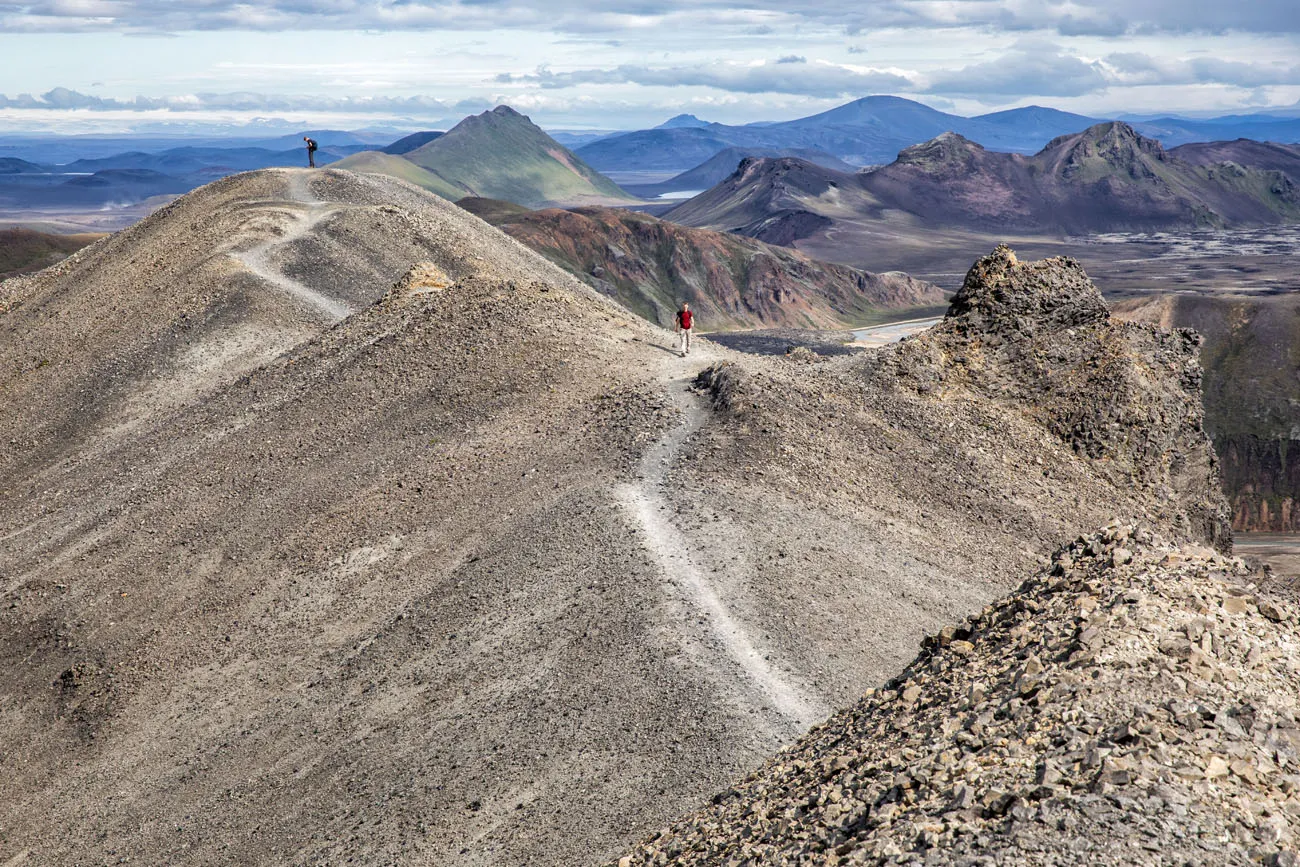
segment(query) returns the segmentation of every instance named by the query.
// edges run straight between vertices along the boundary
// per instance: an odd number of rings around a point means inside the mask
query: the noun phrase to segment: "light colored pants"
[[[691,333],[692,329],[688,328],[681,328],[679,331],[679,343],[680,347],[679,351],[683,353],[689,353],[691,341]]]

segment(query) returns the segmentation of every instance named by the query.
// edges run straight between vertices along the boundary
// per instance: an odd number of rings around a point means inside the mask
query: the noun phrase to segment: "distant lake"
[[[701,190],[689,190],[687,191],[674,191],[661,194],[656,198],[659,200],[683,200],[695,197],[705,191]]]

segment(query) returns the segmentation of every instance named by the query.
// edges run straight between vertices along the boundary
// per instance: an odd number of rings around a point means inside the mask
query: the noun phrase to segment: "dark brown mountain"
[[[1187,144],[1170,150],[1170,154],[1195,165],[1210,166],[1222,163],[1233,163],[1249,168],[1283,173],[1295,184],[1300,185],[1300,144],[1282,144],[1274,142],[1262,142],[1249,139],[1239,139],[1232,141],[1225,141]]]
[[[0,229],[0,280],[46,267],[65,258],[101,236],[93,234],[60,235],[19,228]]]
[[[1233,529],[1248,531],[1300,532],[1300,441],[1300,422],[1293,408],[1300,403],[1300,302],[1293,293],[1260,296],[1220,293],[1194,294],[1184,293],[1116,302],[1116,315],[1169,328],[1191,328],[1201,334],[1206,424],[1220,458],[1225,491],[1233,511]]]
[[[683,300],[691,302],[705,331],[760,327],[834,328],[863,322],[882,309],[941,305],[946,297],[940,288],[901,273],[877,274],[813,260],[797,251],[726,233],[686,227],[628,210],[596,207],[567,210],[528,211],[506,203],[467,198],[462,205],[635,312],[660,325],[671,326],[674,312]]]
[[[863,187],[859,176],[819,166],[797,158],[752,158],[743,160],[734,173],[720,184],[665,213],[664,218],[684,225],[720,229],[756,238],[770,243],[787,245],[831,226],[835,215],[843,213],[876,215],[879,210],[879,201]]]
[[[784,243],[829,230],[837,221],[876,219],[891,211],[902,221],[917,220],[926,226],[1065,233],[1255,226],[1300,220],[1300,191],[1284,173],[1231,163],[1196,165],[1165,151],[1157,141],[1139,136],[1129,125],[1113,121],[1056,139],[1034,156],[992,152],[952,132],[901,152],[896,162],[870,173],[842,174],[791,159],[748,162],[722,184],[668,212],[666,218],[691,225],[724,228]]]

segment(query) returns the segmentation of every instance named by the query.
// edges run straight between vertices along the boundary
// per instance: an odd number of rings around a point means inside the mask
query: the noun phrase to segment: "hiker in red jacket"
[[[680,336],[680,343],[679,352],[683,358],[690,352],[691,335],[693,324],[693,315],[688,303],[684,302],[681,309],[676,314],[676,329]]]

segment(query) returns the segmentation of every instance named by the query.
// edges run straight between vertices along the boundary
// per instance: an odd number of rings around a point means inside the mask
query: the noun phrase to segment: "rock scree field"
[[[978,262],[944,323],[895,347],[835,357],[743,355],[706,342],[678,358],[671,334],[636,317],[472,215],[402,181],[328,170],[263,170],[214,183],[45,271],[0,284],[0,757],[0,854],[17,863],[387,863],[489,865],[604,864],[728,787],[831,713],[901,672],[925,637],[1006,595],[1065,542],[1117,518],[1175,543],[1230,547],[1213,454],[1204,435],[1194,337],[1112,319],[1086,275],[1068,259],[1021,264],[1004,248]]]

